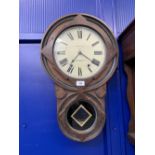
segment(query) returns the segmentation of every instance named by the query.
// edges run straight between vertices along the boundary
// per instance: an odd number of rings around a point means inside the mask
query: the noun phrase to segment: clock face
[[[98,73],[103,67],[105,63],[106,57],[106,47],[104,42],[100,35],[94,30],[90,28],[82,26],[75,26],[70,28],[69,28],[62,32],[57,38],[54,45],[54,55],[55,61],[58,67],[62,72],[70,77],[77,79],[84,79],[92,77]]]

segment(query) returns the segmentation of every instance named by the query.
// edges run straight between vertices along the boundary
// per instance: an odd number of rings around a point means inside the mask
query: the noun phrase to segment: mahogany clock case
[[[113,74],[116,69],[118,62],[118,48],[117,43],[112,33],[108,27],[100,20],[95,17],[89,15],[83,14],[74,14],[63,17],[50,26],[49,27],[42,40],[41,47],[41,60],[47,72],[51,76],[55,83],[55,87],[57,100],[57,112],[58,122],[61,129],[65,135],[73,140],[84,142],[92,139],[96,137],[102,130],[105,123],[105,102],[104,98],[106,93],[106,83],[110,78]],[[65,30],[74,26],[81,26],[88,27],[96,31],[100,35],[104,42],[106,46],[106,59],[105,64],[101,70],[94,76],[86,79],[81,79],[79,80],[84,81],[85,85],[83,86],[77,86],[76,83],[78,79],[72,78],[64,74],[58,67],[56,63],[54,58],[53,51],[55,41],[60,34]],[[77,125],[79,121],[74,117],[80,110],[83,110],[87,116],[85,124],[80,126]],[[77,113],[74,115],[75,111]]]

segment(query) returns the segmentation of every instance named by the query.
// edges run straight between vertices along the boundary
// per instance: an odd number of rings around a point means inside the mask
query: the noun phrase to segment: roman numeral
[[[88,64],[88,69],[91,73],[92,71],[91,67],[90,69],[90,64]]]
[[[98,60],[94,59],[93,58],[92,62],[94,65],[99,66],[100,62]]]
[[[87,38],[88,41],[91,35],[90,33]]]
[[[102,55],[102,51],[94,51],[94,55]]]
[[[77,31],[78,37],[80,39],[82,39],[82,31],[80,30],[81,31]]]
[[[72,64],[71,64],[68,69],[67,71],[68,73],[72,73],[74,68]]]
[[[82,72],[81,68],[78,67],[78,76],[82,76]]]
[[[69,33],[71,32],[67,33],[68,37],[72,40],[74,40],[74,39],[71,33]]]
[[[62,66],[65,66],[68,62],[69,61],[65,58],[59,62]]]
[[[57,51],[57,54],[60,55],[65,55],[65,51]]]
[[[96,46],[99,42],[100,41],[96,41],[96,42],[92,44],[92,46]]]

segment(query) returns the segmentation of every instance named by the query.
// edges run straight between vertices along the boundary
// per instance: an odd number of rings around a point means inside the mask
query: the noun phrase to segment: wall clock
[[[55,89],[57,100],[57,113],[58,121],[60,128],[65,135],[73,140],[84,142],[92,139],[96,137],[102,130],[105,123],[105,100],[104,98],[106,94],[106,84],[116,69],[118,62],[118,50],[117,43],[112,33],[108,27],[100,20],[92,16],[84,14],[72,14],[64,17],[58,20],[53,24],[49,27],[42,40],[41,47],[41,59],[44,66],[50,76],[51,76],[55,83]]]

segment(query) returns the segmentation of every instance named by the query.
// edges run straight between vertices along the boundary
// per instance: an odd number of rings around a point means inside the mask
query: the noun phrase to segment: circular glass
[[[62,32],[57,38],[54,45],[54,57],[57,65],[62,72],[70,77],[77,79],[84,79],[89,78],[95,75],[101,70],[104,65],[106,57],[106,47],[104,42],[100,35],[94,30],[90,28],[82,26],[76,26],[69,28]]]

